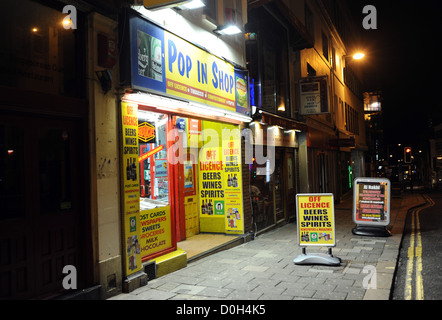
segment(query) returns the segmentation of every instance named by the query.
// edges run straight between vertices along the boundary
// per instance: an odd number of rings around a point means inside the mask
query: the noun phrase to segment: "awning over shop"
[[[301,122],[297,121],[293,119],[285,118],[278,115],[267,112],[262,110],[258,110],[253,117],[255,120],[259,120],[260,123],[265,124],[269,126],[278,126],[288,130],[307,131],[308,129],[307,125]]]

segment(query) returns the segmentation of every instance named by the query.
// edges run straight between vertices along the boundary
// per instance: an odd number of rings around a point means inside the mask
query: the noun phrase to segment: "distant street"
[[[427,204],[421,207],[412,210],[408,213],[400,255],[396,279],[392,297],[395,300],[438,300],[442,298],[442,266],[440,262],[442,261],[442,191],[423,192],[427,200]]]

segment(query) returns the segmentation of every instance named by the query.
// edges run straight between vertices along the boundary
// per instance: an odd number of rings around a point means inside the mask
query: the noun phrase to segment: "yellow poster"
[[[199,177],[200,224],[200,232],[206,232],[225,233],[225,228],[224,220],[225,212],[224,204],[225,198],[225,194],[223,182],[223,174],[224,164],[223,164],[220,144],[221,134],[221,124],[216,122],[202,121],[202,133],[201,137],[203,145],[199,152],[199,163],[198,167]]]
[[[334,203],[333,194],[297,194],[297,212],[298,234],[298,242],[300,246],[335,246],[335,233],[334,210]]]
[[[242,197],[241,151],[241,147],[240,132],[238,126],[217,123],[204,120],[202,133],[204,144],[200,151],[199,162],[199,184],[200,216],[201,232],[215,232],[235,234],[240,234],[244,233]]]
[[[244,223],[242,195],[242,181],[241,158],[241,146],[240,131],[238,126],[230,125],[223,125],[222,136],[222,154],[224,166],[224,186],[225,190],[226,230],[227,233],[242,234],[244,230]]]
[[[172,247],[171,226],[170,205],[149,210],[142,211],[140,215],[141,231],[141,239],[140,243],[141,249],[141,255],[143,258]]]
[[[138,139],[137,135],[138,123],[138,116],[137,118],[138,106],[135,104],[131,104],[123,102],[121,104],[122,136],[122,146],[121,153],[123,178],[122,181],[122,218],[124,234],[124,256],[126,277],[142,269],[141,268],[140,228],[139,214],[140,210],[140,202],[138,168]]]

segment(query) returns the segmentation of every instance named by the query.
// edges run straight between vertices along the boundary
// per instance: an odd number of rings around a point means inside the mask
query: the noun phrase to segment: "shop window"
[[[168,115],[144,111],[139,111],[139,127],[138,131],[140,155],[139,168],[140,194],[141,198],[140,205],[140,210],[146,210],[158,207],[167,206],[169,202],[169,185],[168,172],[167,149],[167,135],[166,128],[168,119]],[[130,175],[131,171],[128,169],[126,174]],[[126,168],[131,168],[130,162]]]

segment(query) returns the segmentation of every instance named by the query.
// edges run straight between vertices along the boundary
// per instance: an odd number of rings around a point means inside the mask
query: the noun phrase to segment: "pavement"
[[[148,282],[148,284],[129,293],[122,293],[108,300],[285,300],[390,300],[405,221],[408,210],[425,203],[423,196],[418,193],[403,193],[401,198],[391,198],[390,237],[378,237],[358,236],[351,233],[355,225],[352,219],[352,197],[335,206],[336,234],[336,246],[332,250],[333,255],[340,258],[342,262],[339,266],[303,265],[295,265],[292,260],[303,252],[297,243],[297,223],[290,223],[258,236],[254,240],[189,263],[187,267]],[[316,247],[308,247],[306,253],[327,253],[328,248]]]

